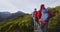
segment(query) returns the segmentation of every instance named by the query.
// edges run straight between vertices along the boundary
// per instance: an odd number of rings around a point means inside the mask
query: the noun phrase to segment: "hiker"
[[[38,21],[37,16],[37,9],[35,8],[33,13],[32,14],[33,19],[35,19],[36,23]]]
[[[36,22],[38,22],[37,13],[37,9],[35,7],[33,14],[32,12],[32,16],[34,21],[34,30],[37,30],[38,23]]]
[[[48,21],[54,14],[50,11],[44,7],[44,4],[42,4],[40,10],[40,11],[42,15],[40,19],[39,20],[40,28],[40,32],[47,32],[48,25]]]

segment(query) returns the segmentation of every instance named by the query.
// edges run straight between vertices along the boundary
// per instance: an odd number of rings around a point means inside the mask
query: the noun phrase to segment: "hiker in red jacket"
[[[37,13],[37,9],[35,7],[33,14],[32,12],[32,16],[34,21],[34,31],[37,30],[38,26],[38,22]]]
[[[48,24],[48,20],[54,15],[53,12],[52,12],[45,8],[43,4],[42,3],[40,10],[39,10],[41,14],[39,14],[37,15],[39,19],[40,28],[40,32],[47,32]]]
[[[38,21],[37,14],[37,9],[35,8],[33,13],[32,14],[33,19],[35,19],[36,23]]]

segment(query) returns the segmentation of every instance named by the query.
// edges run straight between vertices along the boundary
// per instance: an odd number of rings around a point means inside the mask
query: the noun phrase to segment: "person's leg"
[[[34,17],[34,30],[38,29],[36,27],[37,22],[36,24],[36,19]]]
[[[40,24],[40,32],[43,32],[44,24]]]
[[[35,18],[33,18],[34,22],[34,32],[37,32],[35,31],[36,29],[36,25]]]
[[[45,32],[47,32],[48,26],[48,24],[45,24],[43,30]]]
[[[38,28],[38,22],[37,24],[38,20],[36,17],[34,20],[34,32],[37,32]]]
[[[36,30],[38,29],[38,20],[39,19],[35,18]]]

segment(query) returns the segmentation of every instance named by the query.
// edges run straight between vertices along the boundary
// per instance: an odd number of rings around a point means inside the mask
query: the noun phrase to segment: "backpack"
[[[40,19],[42,15],[40,9],[37,13],[37,18]]]
[[[49,10],[48,12],[51,18],[52,16],[53,18],[54,14],[53,12]]]

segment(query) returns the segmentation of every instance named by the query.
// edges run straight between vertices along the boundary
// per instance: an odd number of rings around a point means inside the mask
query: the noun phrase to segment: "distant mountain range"
[[[17,16],[20,16],[26,14],[23,12],[19,11],[15,13],[5,12],[0,12],[0,22],[5,20],[8,19],[13,18]]]

